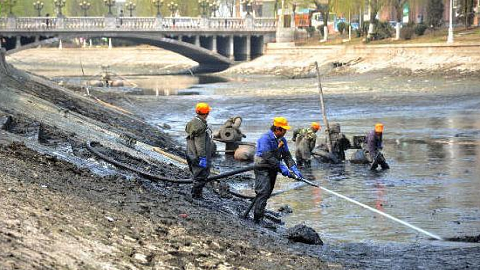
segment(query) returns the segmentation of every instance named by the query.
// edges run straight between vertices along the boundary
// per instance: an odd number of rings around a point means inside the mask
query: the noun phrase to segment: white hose
[[[341,198],[358,205],[362,207],[372,211],[388,218],[399,223],[400,223],[417,231],[427,235],[435,239],[440,240],[444,240],[441,237],[431,233],[424,230],[397,218],[383,212],[364,204],[338,193],[318,185],[314,185],[321,189],[336,196]]]

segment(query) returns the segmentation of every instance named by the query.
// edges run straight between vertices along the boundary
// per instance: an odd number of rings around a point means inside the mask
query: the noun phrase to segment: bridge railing
[[[55,30],[78,30],[82,31],[89,30],[111,30],[115,29],[122,30],[140,31],[145,30],[158,30],[167,29],[172,30],[176,29],[219,30],[241,30],[256,29],[273,30],[277,25],[275,18],[210,18],[188,17],[165,17],[161,18],[151,17],[65,17],[61,18],[51,17],[29,17],[3,18],[0,19],[0,30],[36,31]]]
[[[126,30],[151,30],[156,28],[156,18],[150,17],[121,17],[123,18],[118,18],[116,19],[118,28],[120,28]]]
[[[88,17],[88,20],[84,17],[68,17],[70,18],[65,18],[63,21],[63,28],[67,29],[76,30],[76,29],[80,30],[101,29],[105,28],[105,18],[103,17]]]

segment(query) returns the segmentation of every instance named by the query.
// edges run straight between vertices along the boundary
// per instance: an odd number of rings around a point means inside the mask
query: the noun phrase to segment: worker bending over
[[[315,148],[317,136],[316,134],[321,128],[319,123],[313,122],[309,128],[299,128],[295,130],[294,129],[292,141],[294,141],[296,146],[295,153],[295,158],[298,166],[303,166],[307,167],[307,168],[311,166],[311,154],[313,149]]]
[[[384,125],[380,123],[377,123],[372,131],[367,135],[366,140],[368,154],[367,157],[371,164],[371,170],[376,170],[379,164],[383,169],[389,169],[389,165],[387,164],[385,159],[382,153],[379,151],[383,149],[382,134],[383,136]]]

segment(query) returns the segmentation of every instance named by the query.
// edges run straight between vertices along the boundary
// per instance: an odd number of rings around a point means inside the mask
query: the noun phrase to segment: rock
[[[320,238],[317,232],[313,229],[305,225],[301,224],[299,224],[287,230],[287,238],[292,241],[304,243],[314,245],[323,245],[323,241]]]
[[[135,253],[133,256],[134,259],[136,260],[140,263],[145,265],[148,264],[148,260],[146,255],[139,253]]]
[[[116,80],[112,82],[111,85],[111,86],[116,87],[122,87],[124,86],[124,82],[121,80]]]
[[[255,148],[254,146],[246,145],[239,145],[239,147],[235,150],[234,154],[234,158],[237,160],[245,161],[249,161],[253,160],[255,153]]]
[[[289,205],[284,205],[280,207],[279,207],[278,211],[284,213],[292,213],[293,211]]]
[[[13,120],[11,116],[7,115],[0,115],[0,129],[4,130],[8,130],[10,128],[12,121]]]
[[[171,129],[171,126],[165,123],[164,122],[163,127],[165,129],[169,129],[167,130]]]

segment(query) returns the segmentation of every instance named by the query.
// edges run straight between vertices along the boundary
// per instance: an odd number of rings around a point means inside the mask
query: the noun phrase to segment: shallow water
[[[366,134],[377,121],[385,124],[385,154],[391,167],[388,171],[370,172],[366,166],[353,164],[331,165],[314,162],[312,172],[304,172],[323,186],[403,220],[441,237],[476,235],[480,234],[480,198],[477,193],[480,188],[480,93],[477,80],[465,78],[460,79],[391,77],[384,74],[330,77],[322,81],[329,122],[340,122],[343,131],[350,139],[352,135]],[[228,118],[239,114],[243,119],[242,130],[247,136],[246,141],[255,142],[257,138],[269,128],[272,118],[276,116],[286,116],[293,128],[306,126],[313,121],[321,121],[316,79],[287,80],[263,76],[238,76],[224,82],[201,84],[195,82],[190,86],[177,89],[178,95],[151,95],[131,96],[132,103],[125,104],[128,109],[140,114],[150,122],[160,126],[167,124],[173,127],[168,132],[184,144],[184,124],[194,115],[193,108],[198,101],[208,101],[213,108],[208,120],[215,130]],[[427,236],[365,209],[312,187],[305,186],[270,199],[268,207],[274,210],[287,203],[295,211],[284,218],[288,227],[302,222],[314,228],[324,237],[332,241],[347,242],[408,242],[429,240]],[[175,80],[152,76],[151,80],[167,86],[188,79],[179,77]],[[276,189],[287,189],[296,185],[291,180],[279,178]],[[294,146],[291,141],[289,145],[293,154]],[[291,131],[286,137],[291,139]]]

